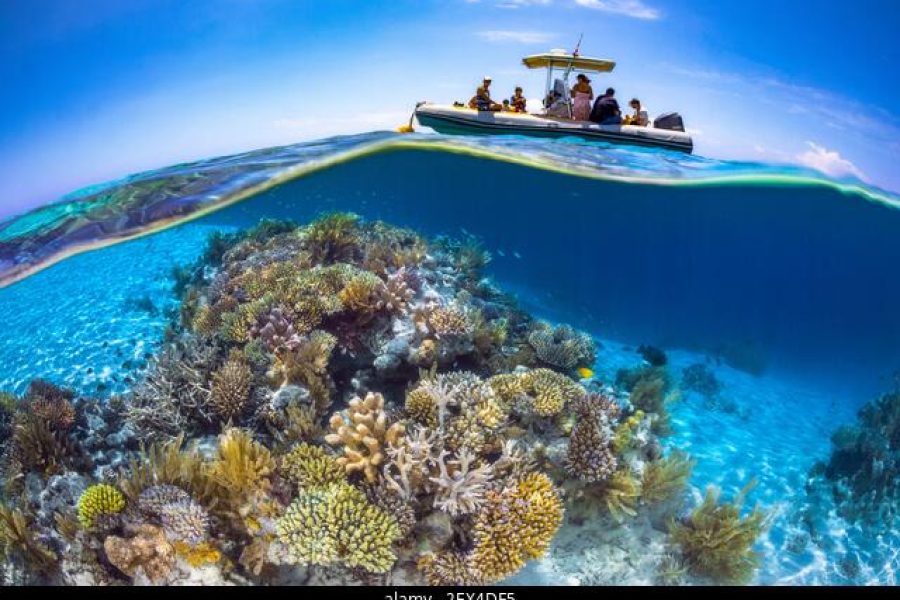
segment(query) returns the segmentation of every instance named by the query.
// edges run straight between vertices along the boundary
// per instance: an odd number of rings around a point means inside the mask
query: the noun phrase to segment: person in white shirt
[[[649,119],[648,112],[642,105],[639,99],[635,98],[629,102],[629,106],[634,110],[634,114],[626,117],[623,124],[640,126],[645,127],[649,125]]]

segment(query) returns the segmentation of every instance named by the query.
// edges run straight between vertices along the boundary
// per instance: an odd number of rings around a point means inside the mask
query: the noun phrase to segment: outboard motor
[[[654,120],[653,124],[654,128],[684,132],[685,130],[683,120],[680,114],[676,112],[666,113],[659,116]]]

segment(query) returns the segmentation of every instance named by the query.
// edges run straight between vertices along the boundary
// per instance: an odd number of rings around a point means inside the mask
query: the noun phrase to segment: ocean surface
[[[268,217],[305,223],[324,213],[344,210],[427,234],[476,239],[491,254],[487,275],[537,317],[588,331],[600,344],[594,376],[612,383],[618,369],[641,364],[635,347],[646,343],[665,350],[674,374],[696,363],[707,364],[722,385],[716,402],[688,390],[672,408],[674,432],[664,443],[687,451],[698,462],[690,483],[697,499],[707,485],[718,485],[730,496],[754,478],[758,483],[748,498],[776,512],[772,525],[759,543],[764,559],[754,582],[765,584],[895,583],[900,540],[868,537],[833,515],[823,515],[823,540],[809,541],[800,516],[808,506],[806,484],[816,461],[828,461],[833,430],[854,421],[860,406],[895,387],[900,367],[900,198],[854,181],[832,181],[799,168],[721,161],[658,150],[610,146],[573,140],[547,141],[513,137],[471,138],[373,133],[262,150],[160,169],[79,190],[50,205],[0,223],[0,389],[21,394],[36,376],[100,398],[128,390],[159,346],[180,299],[174,294],[174,270],[199,258],[211,233],[240,231]],[[584,583],[585,560],[614,561],[610,556],[590,558],[562,536],[545,559],[532,563],[512,580],[521,583]],[[860,566],[848,580],[846,560],[852,553]],[[624,577],[598,583],[641,583],[640,577]]]

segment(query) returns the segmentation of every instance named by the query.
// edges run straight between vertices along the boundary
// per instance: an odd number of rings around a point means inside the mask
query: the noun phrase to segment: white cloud
[[[477,36],[489,42],[496,43],[504,43],[508,42],[526,44],[537,44],[549,42],[556,36],[552,34],[536,31],[497,30],[488,30],[477,32]]]
[[[807,141],[809,149],[799,154],[795,158],[800,164],[817,170],[829,176],[838,178],[852,176],[862,181],[867,181],[866,175],[855,165],[850,161],[842,157],[837,151],[829,150],[811,141]]]
[[[575,0],[576,4],[583,7],[644,20],[656,20],[660,18],[661,14],[659,10],[647,5],[641,0]]]

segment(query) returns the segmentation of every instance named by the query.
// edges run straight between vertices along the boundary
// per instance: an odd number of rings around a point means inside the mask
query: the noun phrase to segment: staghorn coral
[[[102,525],[123,511],[126,503],[125,498],[121,491],[109,484],[96,484],[87,488],[79,498],[77,506],[78,520],[85,529],[89,529]]]
[[[239,416],[245,409],[250,397],[252,378],[252,373],[247,364],[240,360],[231,358],[212,376],[212,386],[209,401],[212,410],[222,422],[228,422]]]
[[[469,558],[470,571],[483,583],[499,581],[517,572],[528,559],[541,558],[562,522],[563,506],[557,490],[550,479],[542,473],[532,473],[513,481],[500,491],[490,491],[486,493],[484,505],[476,516],[473,529],[474,547]]]
[[[175,563],[175,549],[168,541],[161,528],[144,524],[136,527],[135,535],[129,539],[115,536],[108,536],[105,540],[103,545],[107,558],[112,565],[129,577],[133,578],[142,574],[155,583],[160,583],[166,579]]]
[[[376,481],[379,469],[385,457],[384,453],[386,445],[396,445],[405,428],[401,423],[388,424],[388,419],[384,409],[384,399],[382,395],[370,392],[364,398],[354,397],[349,403],[346,416],[339,413],[333,414],[329,422],[333,433],[325,435],[325,441],[334,446],[341,446],[344,454],[336,460],[345,468],[348,474],[361,472],[370,483]]]
[[[577,332],[567,325],[560,325],[554,329],[543,323],[539,328],[529,334],[528,341],[541,361],[555,367],[568,371],[580,365],[584,366],[593,364],[595,357],[595,345],[592,338],[586,334]]]
[[[708,488],[703,502],[683,521],[670,523],[670,534],[672,541],[679,546],[681,554],[692,574],[723,584],[744,584],[750,581],[759,565],[760,557],[753,549],[755,542],[768,524],[769,518],[758,506],[745,516],[741,516],[742,503],[752,484],[744,488],[732,503],[719,503],[719,491],[713,487]]]
[[[606,481],[615,471],[619,462],[612,450],[610,441],[596,418],[587,416],[578,420],[575,424],[569,439],[565,464],[566,472],[584,482],[591,483]]]
[[[39,572],[46,572],[58,566],[58,558],[55,552],[35,536],[35,529],[29,518],[23,511],[0,504],[0,560],[16,555]]]
[[[286,547],[292,561],[304,564],[330,565],[339,563],[349,567],[360,567],[370,572],[378,573],[388,571],[397,559],[390,546],[401,537],[401,529],[395,518],[383,510],[369,503],[362,491],[344,482],[302,491],[279,520],[276,526],[279,539]]]
[[[384,311],[393,314],[406,314],[409,304],[415,296],[415,291],[411,286],[411,282],[412,278],[411,271],[404,266],[388,276],[384,285],[380,288],[377,301],[375,308],[380,311]]]
[[[328,454],[320,447],[304,443],[300,443],[293,447],[289,452],[278,459],[277,469],[280,475],[301,489],[312,487],[320,487],[345,480],[346,475],[344,467],[333,457]]]
[[[434,507],[446,512],[452,516],[475,513],[484,501],[484,493],[492,477],[492,470],[490,464],[477,464],[475,455],[464,448],[454,459],[448,459],[449,452],[445,451],[441,452],[437,458],[436,463],[438,470],[437,475],[430,478],[434,491]]]
[[[642,477],[641,490],[641,498],[642,502],[653,504],[663,502],[676,497],[683,492],[695,464],[685,453],[678,451],[673,451],[670,455],[662,459],[650,462],[645,466]]]
[[[416,425],[402,436],[398,442],[388,445],[386,449],[389,459],[384,463],[382,483],[389,489],[405,500],[410,501],[414,500],[417,493],[427,490],[429,485],[430,468],[435,459],[439,443],[439,433],[421,425]]]

